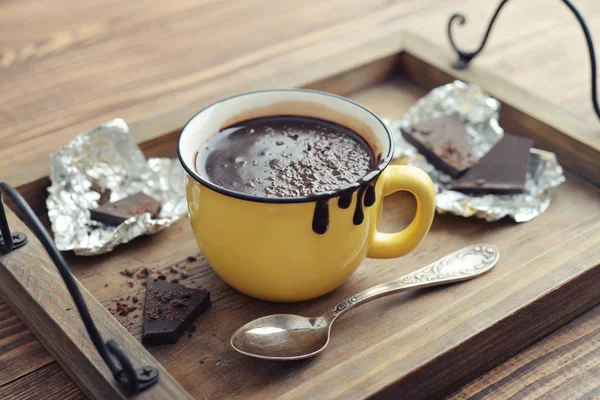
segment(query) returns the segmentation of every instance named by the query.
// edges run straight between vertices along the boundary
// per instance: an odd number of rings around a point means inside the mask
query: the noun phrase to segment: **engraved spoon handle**
[[[427,266],[389,282],[383,283],[365,290],[339,303],[325,314],[331,322],[343,313],[360,305],[379,298],[407,290],[447,284],[468,280],[483,274],[491,269],[499,259],[499,250],[494,246],[487,244],[478,244],[468,246],[446,256]]]

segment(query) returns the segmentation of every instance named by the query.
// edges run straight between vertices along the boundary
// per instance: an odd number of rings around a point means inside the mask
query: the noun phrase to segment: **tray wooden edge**
[[[379,344],[343,361],[315,379],[303,384],[280,398],[299,399],[309,398],[332,399],[342,397],[341,388],[331,386],[329,382],[342,380],[348,383],[343,389],[352,393],[354,397],[397,398],[400,392],[403,398],[418,399],[434,399],[443,397],[522,350],[529,345],[600,303],[600,293],[597,289],[597,283],[600,279],[600,223],[595,223],[560,246],[549,250],[530,261],[520,274],[505,274],[496,279],[509,285],[520,282],[519,291],[507,292],[501,306],[509,306],[517,303],[512,296],[529,296],[525,305],[511,309],[504,319],[498,319],[492,313],[478,330],[469,334],[471,321],[483,312],[507,313],[498,306],[488,308],[484,305],[477,304],[478,314],[464,317],[463,339],[454,340],[454,330],[435,331],[452,317],[444,306],[428,319],[431,326],[424,334],[433,339],[427,344],[433,346],[442,342],[454,341],[454,346],[449,350],[440,353],[411,370],[405,367],[406,359],[410,359],[410,351],[399,355],[384,349],[385,345],[404,343],[409,346],[416,333],[401,330]],[[490,283],[466,298],[459,300],[464,306],[452,307],[467,311],[469,305],[492,298]],[[529,329],[514,330],[514,322],[528,319]],[[548,269],[552,271],[553,279],[538,283],[538,274],[546,274]],[[584,247],[581,252],[576,252],[575,243]],[[545,287],[531,289],[536,283]],[[374,372],[372,366],[378,366]]]
[[[111,373],[94,347],[65,285],[56,268],[43,247],[31,232],[10,210],[8,216],[11,229],[25,233],[29,240],[25,246],[7,254],[0,254],[0,294],[11,308],[80,388],[87,397],[101,399],[119,399],[131,398],[124,395],[116,385]],[[167,371],[110,313],[85,287],[78,283],[93,319],[104,340],[114,339],[131,361],[135,369],[144,365],[149,365],[158,369],[160,377],[157,384],[134,397],[141,399],[193,399],[189,394]]]

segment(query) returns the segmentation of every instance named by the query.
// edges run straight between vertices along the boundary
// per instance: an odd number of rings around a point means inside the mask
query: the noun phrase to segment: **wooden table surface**
[[[397,24],[446,46],[446,20],[454,11],[464,11],[470,22],[458,30],[459,45],[472,49],[477,43],[497,2],[476,0],[308,0],[291,2],[278,0],[215,0],[145,1],[15,0],[0,2],[0,178],[24,156],[44,157],[85,129],[117,116],[133,122],[193,100],[216,77],[243,73],[258,60],[273,59],[276,66],[302,60],[285,60],[287,51],[342,37],[350,40],[385,25]],[[590,69],[583,36],[573,16],[559,0],[514,0],[504,9],[483,55],[474,62],[558,104],[600,132],[600,123],[593,112],[589,95]],[[524,398],[591,399],[600,398],[600,305],[455,392],[450,398]],[[6,305],[0,299],[0,399],[31,398],[77,399],[84,396]],[[596,0],[572,0],[584,15],[595,38],[600,42],[600,3]]]

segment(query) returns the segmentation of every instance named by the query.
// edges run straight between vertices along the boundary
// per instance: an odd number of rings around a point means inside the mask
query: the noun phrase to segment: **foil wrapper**
[[[126,243],[139,236],[154,234],[170,226],[187,212],[184,181],[184,172],[178,161],[166,158],[156,158],[146,159],[137,145],[130,139],[128,126],[123,119],[115,119],[82,134],[50,156],[52,183],[48,190],[47,207],[56,245],[60,251],[72,250],[78,255],[95,255],[110,252],[119,244]],[[107,189],[110,194],[109,201],[114,202],[139,192],[143,192],[161,202],[161,211],[155,220],[149,213],[137,215],[115,227],[110,226],[91,220],[90,210],[98,207],[102,191]]]
[[[436,188],[436,206],[439,214],[448,213],[465,217],[476,217],[492,222],[508,216],[517,222],[526,222],[540,215],[550,206],[551,200],[549,189],[559,185],[566,180],[554,153],[532,148],[529,168],[524,193],[508,195],[492,194],[478,195],[461,193],[447,188],[454,181],[450,176],[437,169],[414,147],[403,138],[399,128],[408,127],[422,120],[432,119],[455,113],[460,115],[465,123],[465,127],[473,145],[473,152],[478,159],[485,155],[502,137],[504,133],[498,122],[500,103],[489,96],[478,86],[458,81],[434,89],[421,99],[398,121],[385,121],[390,125],[395,145],[394,157],[399,163],[419,167],[430,175]]]

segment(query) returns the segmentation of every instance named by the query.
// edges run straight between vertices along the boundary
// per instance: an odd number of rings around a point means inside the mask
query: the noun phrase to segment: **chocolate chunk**
[[[149,271],[147,267],[144,267],[143,269],[139,271],[136,275],[136,278],[140,279],[144,279],[148,277],[149,275]]]
[[[141,192],[112,203],[104,204],[94,210],[90,210],[92,219],[111,226],[116,226],[120,224],[135,215],[146,213],[150,213],[153,218],[157,216],[160,210],[160,202]]]
[[[450,189],[463,192],[508,194],[523,193],[525,188],[526,178],[530,160],[530,149],[533,144],[532,140],[508,134],[505,134],[503,138],[473,167],[451,185]]]
[[[478,162],[472,153],[472,146],[462,120],[458,115],[454,114],[435,119],[423,121],[415,124],[409,128],[402,128],[402,133],[404,138],[426,156],[429,161],[437,168],[455,178],[459,176],[466,170],[470,168]]]
[[[101,205],[108,203],[110,200],[110,196],[112,192],[111,189],[107,188],[103,188],[102,186],[97,183],[93,183],[89,189],[101,195],[98,201],[98,204]]]
[[[142,336],[142,343],[148,345],[173,344],[189,328],[197,317],[208,309],[210,305],[210,294],[207,290],[191,289],[181,285],[149,277],[147,281],[146,297],[144,307],[144,320]]]
[[[124,276],[129,277],[133,277],[133,271],[132,271],[128,269],[125,269],[119,272],[119,273]]]

